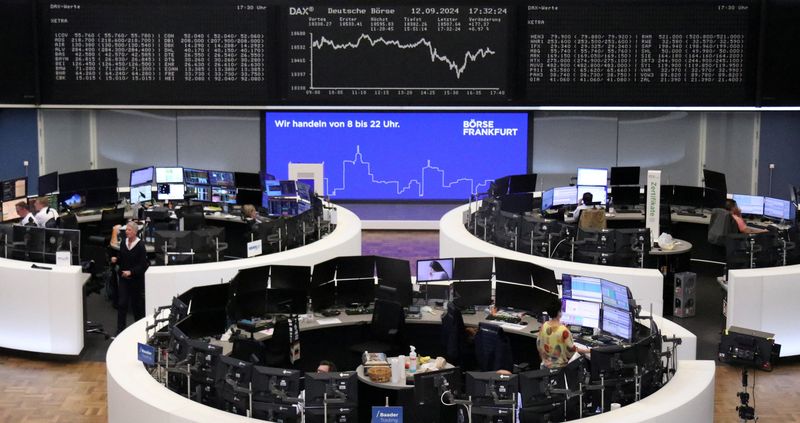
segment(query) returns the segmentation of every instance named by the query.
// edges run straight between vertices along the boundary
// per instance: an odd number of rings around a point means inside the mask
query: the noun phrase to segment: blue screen
[[[602,299],[604,305],[611,306],[621,309],[627,310],[629,309],[628,292],[627,287],[607,280],[602,280]]]
[[[385,200],[467,200],[470,194],[486,192],[490,182],[501,175],[527,173],[527,113],[336,113],[314,112],[267,112],[265,116],[266,170],[278,179],[288,179],[288,163],[324,163],[324,193],[334,199]]]

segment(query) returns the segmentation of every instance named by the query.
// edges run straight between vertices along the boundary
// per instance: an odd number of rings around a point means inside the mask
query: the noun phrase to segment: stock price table
[[[508,97],[511,69],[509,65],[510,35],[513,11],[507,7],[365,6],[329,7],[315,5],[284,8],[289,44],[287,49],[288,69],[286,98],[292,102],[314,101],[398,103],[429,102],[482,102],[505,101]]]
[[[707,1],[690,1],[616,0],[605,2],[600,6],[593,0],[535,0],[527,4],[527,102],[539,104],[605,105],[752,105],[755,97],[759,3],[751,0]]]
[[[42,22],[43,103],[133,104],[264,104],[267,96],[266,59],[268,8],[262,0],[245,0],[241,2],[225,2],[202,0],[141,1],[121,0],[112,2],[96,0],[51,0],[41,2]]]

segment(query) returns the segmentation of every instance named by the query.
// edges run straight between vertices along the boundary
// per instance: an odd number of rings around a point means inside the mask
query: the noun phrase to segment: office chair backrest
[[[110,228],[115,225],[124,223],[124,218],[125,208],[116,208],[109,210],[102,210],[101,215],[101,227],[106,228]]]
[[[460,365],[462,364],[468,343],[462,313],[453,302],[449,302],[446,313],[442,315],[441,336],[441,341],[445,351],[445,357],[449,363]]]
[[[579,228],[586,230],[597,230],[606,228],[606,218],[604,209],[585,209],[580,212]]]
[[[726,246],[726,237],[729,235],[738,233],[738,229],[729,211],[721,208],[716,208],[712,210],[707,239],[710,244],[720,246]]]
[[[205,216],[202,212],[199,213],[193,212],[189,213],[183,213],[183,229],[187,231],[201,229],[206,227],[206,223]]]
[[[509,338],[500,326],[484,322],[479,323],[478,333],[475,338],[475,350],[478,366],[481,371],[494,371],[502,369],[508,370],[513,368],[513,361]]]
[[[396,343],[404,331],[405,321],[405,317],[402,305],[398,302],[376,299],[371,324],[371,330],[372,340],[390,343]]]
[[[79,229],[76,215],[72,213],[69,213],[64,215],[59,218],[59,227],[62,229]]]

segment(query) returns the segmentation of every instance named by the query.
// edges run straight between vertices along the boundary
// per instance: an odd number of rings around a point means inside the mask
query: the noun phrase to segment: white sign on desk
[[[648,170],[647,177],[647,185],[645,221],[646,226],[651,232],[651,245],[657,239],[660,234],[659,222],[660,216],[660,194],[661,170]]]
[[[56,254],[56,265],[59,266],[70,266],[71,264],[71,253],[68,251],[57,251]]]
[[[247,243],[247,257],[249,258],[261,255],[262,253],[262,240],[255,240]]]

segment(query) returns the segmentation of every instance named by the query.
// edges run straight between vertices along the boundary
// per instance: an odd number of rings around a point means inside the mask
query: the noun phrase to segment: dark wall
[[[776,164],[772,176],[772,183],[771,196],[783,199],[789,199],[790,185],[800,186],[800,166],[798,162],[800,158],[800,113],[794,112],[762,112],[761,117],[761,127],[759,153],[758,195],[769,195],[769,163]]]
[[[0,180],[10,179],[26,175],[23,160],[29,161],[28,173],[29,179],[28,194],[32,195],[37,192],[39,171],[38,160],[37,115],[37,109],[0,109]]]

